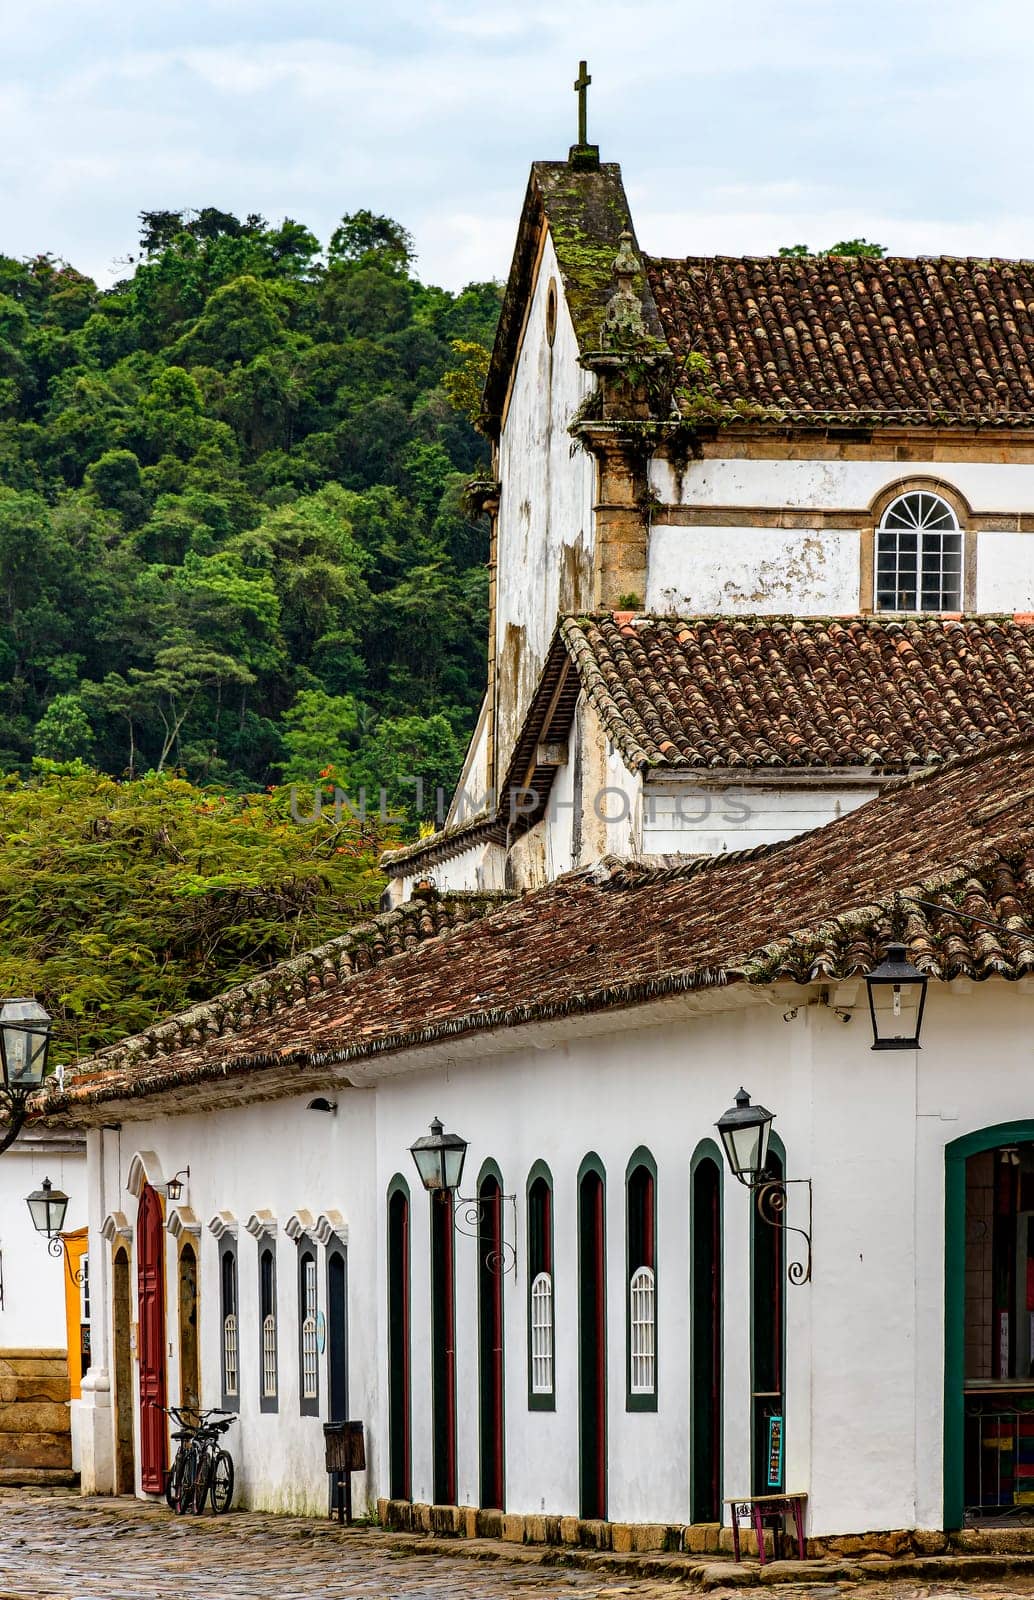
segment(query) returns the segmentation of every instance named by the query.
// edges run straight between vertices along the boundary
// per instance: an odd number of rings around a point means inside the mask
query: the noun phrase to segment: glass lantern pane
[[[874,985],[872,993],[872,1002],[875,1018],[877,1039],[882,1043],[914,1040],[917,1034],[922,987],[915,983],[905,983],[898,985],[884,984]]]
[[[445,1155],[445,1186],[456,1190],[460,1184],[466,1151],[466,1146],[447,1148]]]

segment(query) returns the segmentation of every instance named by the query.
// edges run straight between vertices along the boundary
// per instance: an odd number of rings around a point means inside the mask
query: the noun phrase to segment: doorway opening
[[[114,1397],[116,1430],[115,1453],[115,1494],[133,1494],[135,1490],[135,1465],[133,1423],[133,1380],[132,1373],[130,1260],[125,1246],[121,1245],[114,1252],[112,1271],[113,1346],[115,1392]]]
[[[605,1520],[607,1515],[607,1473],[606,1450],[607,1414],[606,1292],[605,1271],[605,1190],[603,1169],[588,1157],[578,1178],[579,1421],[581,1517]]]
[[[488,1174],[481,1181],[478,1193],[478,1254],[480,1487],[481,1507],[503,1510],[505,1495],[504,1432],[503,1276],[503,1223],[501,1183],[495,1174]]]
[[[199,1320],[198,1311],[198,1261],[194,1245],[188,1241],[183,1245],[179,1259],[179,1281],[178,1304],[180,1356],[180,1405],[195,1410],[200,1406]]]
[[[155,1189],[147,1183],[140,1194],[136,1232],[137,1258],[141,1487],[145,1493],[159,1494],[163,1493],[167,1458],[167,1424],[163,1408],[166,1403],[165,1293],[164,1276],[164,1234],[161,1202]]]

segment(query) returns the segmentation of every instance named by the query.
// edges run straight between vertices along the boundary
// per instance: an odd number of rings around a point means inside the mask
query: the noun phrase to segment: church
[[[325,1515],[324,1422],[363,1420],[367,1463],[354,1492],[389,1525],[626,1549],[729,1549],[730,1500],[792,1496],[812,1542],[867,1534],[929,1550],[967,1522],[1022,1512],[1034,1499],[1034,1127],[1029,1046],[1034,1012],[1034,263],[936,259],[650,257],[641,250],[620,175],[583,136],[565,161],[533,165],[483,400],[493,470],[471,488],[492,526],[488,691],[445,827],[387,858],[384,909],[341,938],[102,1052],[43,1095],[39,1116],[86,1135],[93,1362],[82,1382],[80,1455],[84,1491],[160,1494],[170,1455],[165,1403],[225,1406],[242,1504]],[[757,1138],[735,1171],[737,1115]]]

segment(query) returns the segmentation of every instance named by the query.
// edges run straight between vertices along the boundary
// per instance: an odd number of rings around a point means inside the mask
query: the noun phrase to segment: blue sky
[[[530,160],[563,157],[574,136],[576,107],[572,84],[581,55],[591,70],[590,131],[604,158],[621,161],[642,244],[656,253],[763,253],[798,241],[820,246],[859,233],[903,253],[1034,254],[1034,197],[1028,108],[1034,61],[1034,7],[1022,0],[724,0],[552,1],[411,0],[147,0],[0,0],[0,251],[18,256],[46,249],[109,282],[135,243],[138,210],[206,205],[304,221],[324,240],[343,213],[365,205],[398,218],[416,237],[421,277],[452,286],[506,272]]]

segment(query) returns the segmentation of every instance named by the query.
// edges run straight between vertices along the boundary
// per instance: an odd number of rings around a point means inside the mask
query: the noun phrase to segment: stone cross
[[[592,81],[591,77],[587,72],[587,63],[583,59],[579,66],[579,74],[573,86],[579,97],[579,123],[578,144],[583,147],[587,145],[587,89]]]

